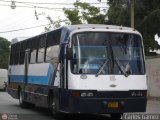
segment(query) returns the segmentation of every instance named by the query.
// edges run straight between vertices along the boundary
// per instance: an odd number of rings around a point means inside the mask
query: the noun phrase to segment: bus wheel
[[[110,114],[111,118],[111,120],[121,120],[121,116],[124,114],[122,113],[117,114],[119,113],[113,113],[115,114]]]
[[[19,93],[19,103],[20,107],[25,108],[27,107],[27,101],[26,103],[23,99],[23,95],[21,90]]]
[[[58,115],[57,108],[57,104],[56,106],[55,100],[53,100],[52,105],[52,112],[53,116],[57,116]]]
[[[56,119],[61,120],[63,119],[63,113],[62,113],[57,110],[57,106],[55,100],[53,100],[52,105],[52,114]]]

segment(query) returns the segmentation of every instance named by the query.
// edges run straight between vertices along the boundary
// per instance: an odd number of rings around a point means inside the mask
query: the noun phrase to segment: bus
[[[52,114],[57,115],[60,113],[86,113],[109,114],[113,117],[120,117],[123,113],[130,112],[143,112],[146,110],[147,98],[147,84],[145,66],[145,60],[144,55],[143,42],[141,34],[133,28],[111,25],[85,24],[80,25],[71,25],[62,27],[18,42],[14,42],[11,46],[9,70],[8,93],[14,98],[19,99],[20,106],[24,107],[30,104],[47,108],[52,110]]]

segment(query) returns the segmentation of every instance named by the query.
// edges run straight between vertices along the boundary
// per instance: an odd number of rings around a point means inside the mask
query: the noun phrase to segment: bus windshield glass
[[[98,73],[96,72],[101,72],[97,74],[127,74],[139,75],[144,74],[144,61],[142,49],[142,45],[141,38],[139,35],[126,33],[121,33],[101,32],[80,32],[82,33],[77,33],[72,36],[72,42],[73,58],[71,62],[71,68],[73,73],[76,74],[96,74]]]

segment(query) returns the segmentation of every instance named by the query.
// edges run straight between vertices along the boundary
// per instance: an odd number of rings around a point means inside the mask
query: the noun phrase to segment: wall
[[[146,60],[146,68],[148,83],[148,90],[149,90],[148,92],[150,96],[156,97],[160,97],[160,57],[147,57]]]

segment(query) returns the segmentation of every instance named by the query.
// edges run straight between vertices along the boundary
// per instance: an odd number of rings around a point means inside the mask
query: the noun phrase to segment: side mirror
[[[67,46],[66,56],[68,60],[69,58],[69,60],[73,59],[73,53],[72,48],[68,48]]]

